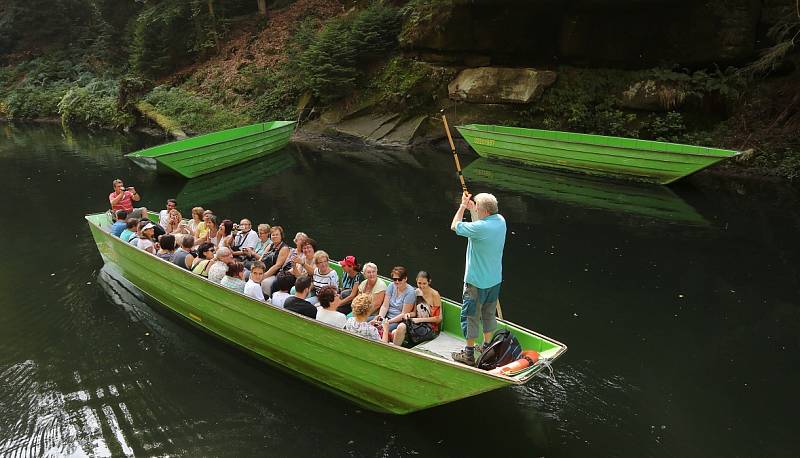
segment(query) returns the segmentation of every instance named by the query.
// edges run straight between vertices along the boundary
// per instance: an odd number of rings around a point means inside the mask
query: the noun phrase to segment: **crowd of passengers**
[[[159,223],[149,221],[146,209],[116,210],[111,232],[126,242],[202,277],[271,306],[285,309],[371,339],[408,347],[435,338],[438,334],[442,318],[440,294],[431,287],[431,276],[423,270],[416,275],[416,288],[409,284],[407,269],[402,266],[393,266],[388,286],[378,276],[378,267],[371,262],[360,265],[354,256],[347,256],[339,262],[342,272],[341,277],[330,265],[328,253],[319,249],[316,241],[303,232],[296,232],[291,245],[286,241],[283,227],[260,223],[254,230],[249,219],[242,219],[237,225],[230,219],[220,219],[210,210],[198,206],[191,209],[191,219],[184,220],[175,199],[168,199],[166,209],[159,211]],[[112,193],[110,197],[113,209],[116,194]]]

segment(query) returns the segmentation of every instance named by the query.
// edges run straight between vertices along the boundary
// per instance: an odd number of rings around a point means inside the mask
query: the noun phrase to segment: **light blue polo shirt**
[[[455,228],[456,234],[468,238],[464,281],[481,289],[488,289],[502,282],[502,258],[507,228],[505,220],[500,214],[492,214],[481,220],[470,222],[458,222]]]

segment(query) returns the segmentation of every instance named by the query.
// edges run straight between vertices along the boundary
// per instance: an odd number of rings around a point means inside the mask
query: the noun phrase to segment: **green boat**
[[[667,187],[644,183],[635,183],[603,179],[558,171],[547,171],[499,162],[484,158],[478,158],[467,166],[462,172],[468,181],[495,188],[584,208],[590,208],[694,226],[708,226],[709,222],[692,207]]]
[[[187,178],[192,178],[239,164],[278,151],[287,145],[293,131],[294,121],[271,121],[212,133],[165,144],[130,153],[125,156],[146,169],[176,173]]]
[[[668,184],[699,171],[727,158],[741,154],[736,151],[662,142],[576,133],[488,125],[471,124],[457,127],[462,136],[480,156],[532,165],[624,179],[662,184]]]
[[[511,330],[526,350],[534,350],[540,353],[540,362],[510,376],[497,375],[453,362],[449,353],[463,347],[459,322],[460,306],[454,301],[443,299],[441,333],[436,339],[409,349],[372,341],[280,308],[273,307],[223,287],[132,246],[109,233],[111,220],[107,212],[85,216],[102,258],[144,293],[208,333],[249,352],[306,380],[374,411],[397,414],[406,414],[505,387],[524,384],[566,351],[566,345],[506,321],[498,320],[499,327]],[[341,272],[338,264],[331,265]]]

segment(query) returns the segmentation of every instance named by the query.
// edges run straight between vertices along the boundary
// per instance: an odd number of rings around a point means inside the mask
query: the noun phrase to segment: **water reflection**
[[[276,175],[295,166],[297,162],[293,148],[289,147],[268,156],[217,172],[188,180],[177,195],[177,199],[181,204],[189,206],[203,206],[225,200],[237,193],[267,181],[269,177]]]
[[[585,208],[598,209],[615,214],[619,214],[683,224],[704,226],[710,224],[697,211],[667,187],[622,182],[554,171],[507,164],[483,158],[479,158],[464,168],[463,173],[468,181],[533,197]]]

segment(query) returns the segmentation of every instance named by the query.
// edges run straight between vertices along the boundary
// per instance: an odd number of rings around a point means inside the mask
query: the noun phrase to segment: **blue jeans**
[[[494,331],[497,325],[495,316],[496,306],[499,296],[501,283],[486,289],[478,288],[470,284],[465,284],[462,299],[463,304],[460,315],[462,332],[466,339],[476,339],[479,334],[479,321],[482,326],[484,333],[489,333]]]

